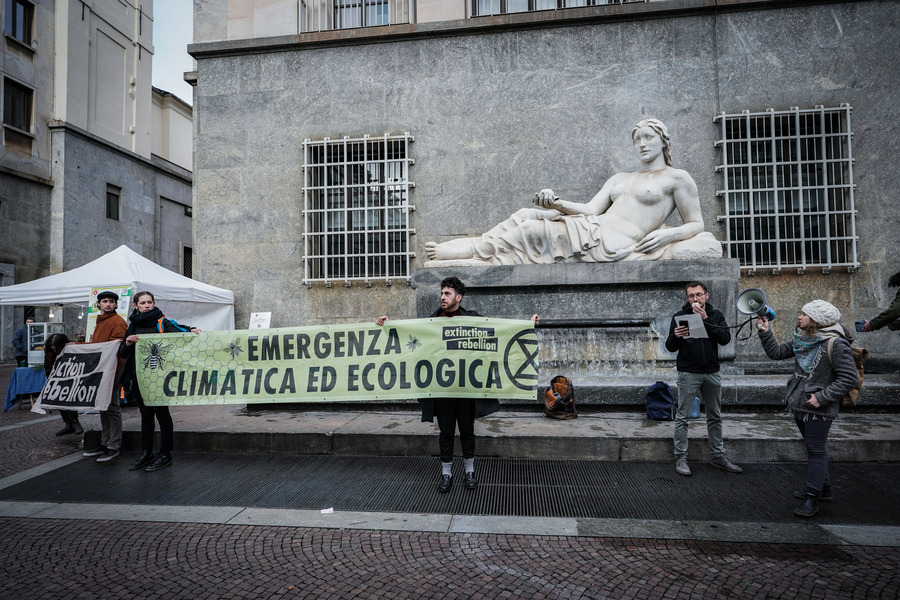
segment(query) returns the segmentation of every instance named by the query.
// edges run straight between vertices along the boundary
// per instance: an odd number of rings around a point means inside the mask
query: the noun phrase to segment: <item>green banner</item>
[[[537,337],[531,321],[458,316],[460,317],[389,321],[382,327],[364,324],[173,334],[141,334],[136,348],[137,379],[147,406],[247,403],[365,401],[452,397],[534,400],[538,380]]]

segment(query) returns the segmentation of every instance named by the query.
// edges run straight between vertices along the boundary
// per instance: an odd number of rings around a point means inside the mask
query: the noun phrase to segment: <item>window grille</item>
[[[414,0],[301,0],[301,32],[307,32],[397,24],[410,22],[410,16],[413,12]]]
[[[649,0],[469,0],[470,17],[487,16],[501,14],[550,10],[581,7],[596,6],[611,4],[619,4],[635,2],[645,2]]]
[[[843,104],[838,108],[791,109],[786,111],[768,110],[756,113],[720,114],[713,119],[720,126],[720,137],[716,144],[722,151],[722,163],[716,169],[724,174],[724,188],[716,193],[724,200],[724,214],[717,218],[725,224],[727,256],[740,259],[741,267],[753,274],[759,268],[771,268],[773,273],[796,268],[800,274],[810,267],[821,267],[825,273],[836,267],[845,267],[852,273],[858,266],[850,118],[851,106]]]
[[[381,137],[345,138],[341,140],[304,141],[304,284],[309,287],[315,282],[322,282],[329,286],[335,281],[343,281],[347,287],[354,281],[364,281],[368,287],[375,280],[383,280],[389,285],[396,279],[404,279],[410,284],[410,235],[415,233],[409,226],[409,212],[415,208],[409,202],[409,191],[415,184],[409,180],[409,168],[414,162],[408,155],[409,144],[415,139],[408,133],[396,136],[385,134]]]

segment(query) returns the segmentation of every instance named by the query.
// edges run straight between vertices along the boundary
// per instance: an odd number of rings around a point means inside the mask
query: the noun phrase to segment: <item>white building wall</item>
[[[152,154],[175,164],[187,170],[192,170],[193,141],[192,130],[193,113],[192,108],[176,96],[153,87],[151,120],[152,144]]]
[[[152,69],[152,0],[114,0],[103,2],[84,3],[79,0],[60,0],[57,7],[56,20],[57,44],[55,78],[55,118],[73,125],[149,159],[151,150],[150,94]]]

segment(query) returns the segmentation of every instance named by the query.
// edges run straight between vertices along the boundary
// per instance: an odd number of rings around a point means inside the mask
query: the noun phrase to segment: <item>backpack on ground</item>
[[[841,406],[848,407],[856,406],[858,395],[862,385],[864,376],[864,360],[869,357],[869,353],[867,349],[863,348],[859,348],[851,346],[854,361],[858,376],[857,386],[841,399]],[[836,337],[830,337],[827,343],[827,353],[829,361],[833,364],[833,348]]]
[[[577,418],[578,414],[575,406],[574,395],[574,387],[571,381],[566,376],[559,375],[550,380],[550,386],[545,390],[544,397],[544,413],[546,417],[565,420]]]
[[[670,386],[666,382],[659,381],[647,388],[646,395],[646,410],[648,419],[668,421],[674,420],[675,416],[675,400]]]

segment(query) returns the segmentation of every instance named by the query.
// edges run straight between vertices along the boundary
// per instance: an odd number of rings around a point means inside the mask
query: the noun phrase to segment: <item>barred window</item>
[[[334,19],[335,29],[364,27],[390,24],[388,0],[334,0]]]
[[[481,16],[560,9],[613,4],[620,4],[634,2],[644,2],[648,0],[470,0],[470,16],[474,17]]]
[[[752,273],[761,268],[771,268],[775,274],[786,268],[797,269],[800,274],[810,267],[821,267],[825,273],[836,267],[845,267],[851,272],[858,267],[850,120],[851,106],[843,104],[838,108],[791,109],[786,111],[767,110],[759,113],[721,114],[713,119],[720,126],[720,139],[715,143],[722,151],[722,164],[716,168],[723,173],[724,188],[716,193],[724,200],[724,215],[718,216],[725,224],[727,256],[740,259],[741,267]]]
[[[369,285],[375,280],[384,280],[389,286],[395,278],[410,281],[410,235],[415,232],[409,226],[409,212],[415,208],[409,204],[409,191],[415,184],[409,180],[409,166],[413,164],[408,152],[413,137],[407,133],[401,135],[352,139],[345,137],[341,140],[304,141],[304,284],[310,286],[315,282],[322,282],[329,286],[336,280],[350,286],[352,281],[361,281]]]
[[[415,0],[303,0],[300,4],[300,24],[301,32],[323,31],[341,29],[380,26],[411,22]]]

